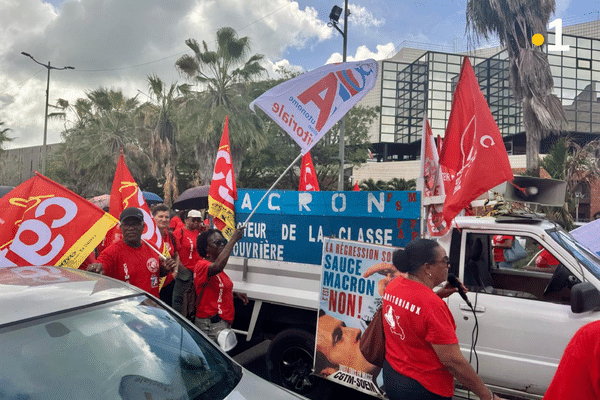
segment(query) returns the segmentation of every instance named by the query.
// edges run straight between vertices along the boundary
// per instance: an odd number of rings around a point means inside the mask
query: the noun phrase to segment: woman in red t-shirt
[[[385,337],[385,359],[383,367],[383,378],[387,395],[390,400],[428,400],[451,399],[454,391],[454,378],[483,400],[499,399],[485,385],[462,354],[455,331],[456,327],[452,314],[442,299],[457,291],[448,283],[436,293],[432,289],[448,279],[449,260],[444,249],[435,241],[427,239],[418,239],[411,242],[403,249],[396,250],[393,255],[393,264],[400,272],[407,273],[406,277],[400,276],[391,281],[386,287],[383,299],[383,321]]]
[[[240,227],[235,230],[230,242],[226,241],[221,232],[215,229],[209,229],[199,235],[197,239],[197,250],[202,259],[196,263],[193,269],[194,273],[194,284],[197,295],[195,324],[215,342],[220,331],[231,327],[235,313],[233,301],[234,295],[243,301],[244,306],[249,302],[246,294],[233,292],[233,283],[224,271],[227,262],[235,243],[242,238],[245,227]]]

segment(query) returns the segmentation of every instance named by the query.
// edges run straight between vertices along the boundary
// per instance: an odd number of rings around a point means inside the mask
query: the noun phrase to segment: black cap
[[[124,221],[126,218],[130,218],[131,217],[136,218],[143,222],[144,220],[144,216],[142,212],[139,208],[133,207],[128,207],[121,212],[120,217],[120,222]]]

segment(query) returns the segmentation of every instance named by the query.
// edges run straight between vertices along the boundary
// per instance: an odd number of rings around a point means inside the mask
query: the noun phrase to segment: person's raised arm
[[[227,264],[231,252],[235,243],[243,237],[245,226],[240,226],[235,230],[233,235],[230,241],[228,242],[212,264],[209,265],[207,272],[208,277],[214,276],[223,271],[223,270]]]

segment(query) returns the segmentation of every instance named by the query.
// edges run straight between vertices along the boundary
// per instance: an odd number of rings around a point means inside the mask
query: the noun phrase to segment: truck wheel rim
[[[310,391],[313,387],[317,378],[311,375],[313,360],[312,354],[300,347],[290,347],[283,351],[280,366],[281,376],[286,387],[297,392],[303,392]]]

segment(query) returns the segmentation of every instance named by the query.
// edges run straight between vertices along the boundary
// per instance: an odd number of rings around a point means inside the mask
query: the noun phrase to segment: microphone
[[[467,304],[472,310],[473,308],[469,300],[460,283],[456,277],[452,274],[448,274],[447,280],[450,284],[452,286],[458,289],[458,292],[461,297]]]

